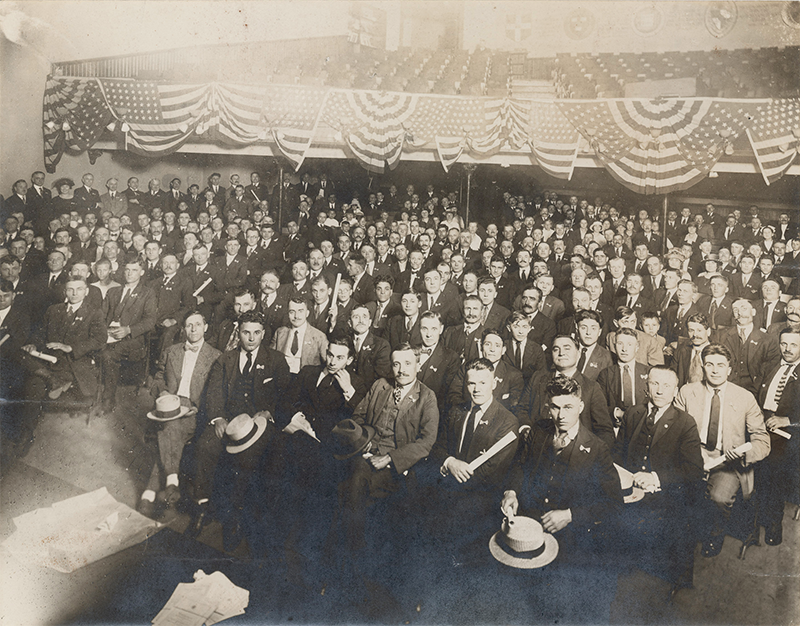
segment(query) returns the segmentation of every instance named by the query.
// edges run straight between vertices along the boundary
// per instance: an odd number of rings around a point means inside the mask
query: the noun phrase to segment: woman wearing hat
[[[56,191],[58,195],[52,198],[50,208],[52,217],[57,217],[63,214],[70,214],[77,209],[77,203],[74,198],[72,190],[75,184],[73,180],[66,177],[62,177],[54,182],[52,186]]]

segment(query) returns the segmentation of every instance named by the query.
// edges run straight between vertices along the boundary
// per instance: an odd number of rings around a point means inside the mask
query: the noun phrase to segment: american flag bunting
[[[747,130],[748,137],[763,177],[767,185],[782,177],[794,161],[800,149],[800,99],[777,99],[757,106],[757,119]]]

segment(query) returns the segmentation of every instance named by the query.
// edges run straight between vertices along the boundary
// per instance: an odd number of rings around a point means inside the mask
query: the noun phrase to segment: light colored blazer
[[[151,393],[155,398],[165,391],[172,394],[176,394],[178,390],[183,366],[183,360],[185,352],[184,343],[179,343],[166,348],[160,358]],[[212,347],[208,342],[204,342],[198,354],[190,383],[189,398],[193,406],[199,407],[212,365],[222,353],[218,350]]]
[[[302,345],[300,348],[300,368],[304,367],[308,365],[319,365],[325,362],[325,358],[328,341],[325,334],[310,325],[307,325]],[[284,326],[277,329],[271,343],[271,347],[284,355],[289,354],[292,335],[292,328]]]
[[[770,437],[766,430],[762,411],[752,393],[732,383],[727,383],[724,400],[721,410],[722,434],[722,451],[728,451],[750,441],[754,447],[744,456],[744,469],[736,469],[744,497],[749,497],[753,490],[753,464],[765,458],[770,453]],[[678,409],[686,411],[695,419],[699,433],[702,429],[705,406],[706,386],[701,382],[685,384],[680,390],[674,403]],[[708,452],[703,448],[704,462],[708,457]],[[722,471],[727,468],[727,464],[723,464]]]

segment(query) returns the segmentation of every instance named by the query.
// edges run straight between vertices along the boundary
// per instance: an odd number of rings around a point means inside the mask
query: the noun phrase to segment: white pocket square
[[[267,378],[265,378],[262,383],[263,384],[265,384],[273,380],[273,378],[271,377]]]

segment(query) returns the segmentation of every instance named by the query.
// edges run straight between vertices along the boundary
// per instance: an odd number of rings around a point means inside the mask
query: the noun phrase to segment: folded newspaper
[[[167,603],[151,622],[155,626],[210,626],[228,618],[243,614],[249,603],[249,591],[234,585],[222,572],[214,572],[210,575],[199,569],[193,576],[195,583],[179,583]]]
[[[68,573],[139,543],[160,530],[164,526],[142,515],[129,507],[115,500],[104,487],[97,490],[56,503],[49,507],[37,509],[13,519],[16,531],[2,543],[19,560]]]

